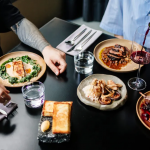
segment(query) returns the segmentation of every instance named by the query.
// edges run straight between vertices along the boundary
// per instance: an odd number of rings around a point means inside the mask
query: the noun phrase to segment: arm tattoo
[[[42,52],[42,51],[46,46],[50,45],[42,35],[38,29],[35,25],[25,18],[23,19],[11,27],[12,30],[17,34],[19,38],[23,43],[36,49]]]

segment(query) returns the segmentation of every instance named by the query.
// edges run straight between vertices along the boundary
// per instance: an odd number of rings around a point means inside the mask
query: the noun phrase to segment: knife
[[[69,52],[73,50],[74,50],[75,47],[87,37],[92,31],[91,29],[80,41],[67,51],[68,52]]]
[[[1,109],[0,108],[0,113],[6,116],[7,118],[7,114],[6,111],[5,111]]]

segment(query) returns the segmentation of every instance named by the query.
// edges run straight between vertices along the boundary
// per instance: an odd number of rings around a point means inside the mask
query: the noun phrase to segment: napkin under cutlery
[[[56,47],[58,49],[68,54],[73,56],[78,54],[79,53],[84,51],[98,38],[102,33],[103,32],[99,30],[95,30],[85,25],[81,25],[78,29],[69,36]],[[67,52],[72,46],[68,44],[65,43],[65,41],[71,40],[83,30],[85,29],[86,27],[87,29],[75,42],[75,44],[79,42],[91,29],[93,31],[80,43],[74,48],[75,49],[69,52]],[[80,46],[85,40],[91,36],[94,32],[96,32],[92,38],[84,45],[81,51],[76,51],[76,48]]]
[[[8,117],[9,115],[10,114],[19,107],[17,105],[16,103],[10,103],[7,107],[0,103],[0,109],[6,112]],[[0,114],[0,121],[4,119],[5,117],[6,119],[6,115],[5,115],[1,113]]]

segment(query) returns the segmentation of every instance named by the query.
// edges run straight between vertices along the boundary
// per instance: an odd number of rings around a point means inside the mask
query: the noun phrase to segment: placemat
[[[82,25],[74,32],[63,41],[59,44],[56,48],[68,54],[73,56],[78,54],[79,53],[84,51],[98,38],[102,33],[102,31],[93,29],[83,24],[84,25]],[[93,31],[80,43],[75,47],[73,51],[67,52],[72,46],[65,43],[65,41],[72,40],[82,31],[85,29],[86,27],[86,30],[79,38],[75,40],[75,44],[79,42],[91,29]],[[75,49],[81,45],[85,40],[91,36],[94,32],[96,32],[93,36],[83,47],[81,51],[76,51]]]

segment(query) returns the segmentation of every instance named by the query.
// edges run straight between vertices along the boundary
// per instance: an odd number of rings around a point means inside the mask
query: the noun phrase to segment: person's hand
[[[118,35],[114,34],[115,37],[119,39],[123,39],[123,36]]]
[[[9,92],[0,82],[0,103],[5,103],[6,99],[8,101],[10,101],[11,97],[9,96]]]
[[[44,57],[44,59],[46,63],[55,74],[58,75],[64,72],[67,66],[66,61],[65,62],[66,57],[65,53],[58,50],[49,45],[50,46],[46,46],[43,50],[42,53]]]

